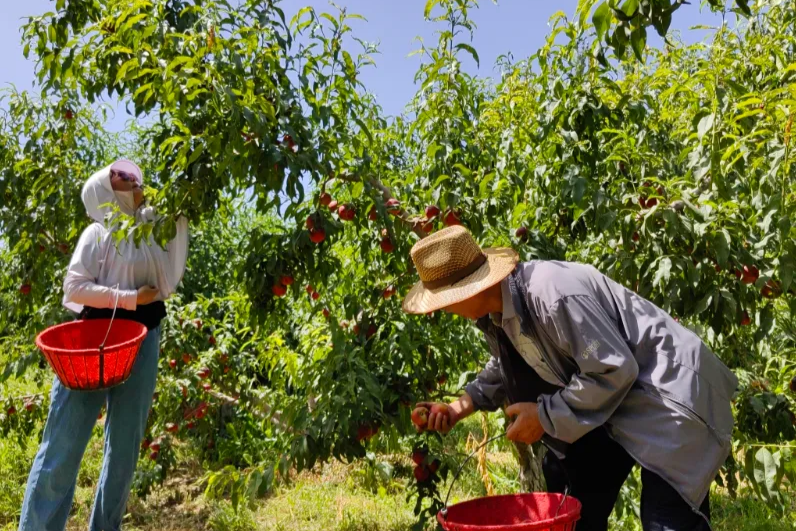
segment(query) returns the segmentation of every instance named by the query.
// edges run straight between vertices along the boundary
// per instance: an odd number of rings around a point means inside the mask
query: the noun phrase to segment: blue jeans
[[[103,404],[106,404],[104,459],[89,527],[90,531],[115,531],[120,529],[140,450],[156,383],[160,334],[160,327],[150,331],[142,344],[130,377],[125,383],[107,390],[91,392],[72,391],[64,387],[56,377],[52,387],[50,408],[41,444],[32,466],[22,507],[19,531],[62,531],[65,527],[72,503],[80,464]]]

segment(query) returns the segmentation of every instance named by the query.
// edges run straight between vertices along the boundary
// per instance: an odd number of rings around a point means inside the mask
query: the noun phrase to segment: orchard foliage
[[[578,7],[581,17],[586,17],[593,5],[598,4],[593,13],[592,20],[597,37],[594,50],[595,55],[601,62],[606,63],[603,47],[610,47],[619,59],[625,56],[626,50],[630,47],[638,60],[643,60],[644,52],[647,42],[647,29],[651,26],[661,37],[666,38],[675,12],[681,7],[690,3],[686,0],[604,0],[598,3],[598,0],[581,0]],[[730,11],[744,17],[750,17],[752,13],[749,0],[733,0],[732,2],[720,0],[702,0],[701,4],[709,6],[711,10],[725,12]]]
[[[402,116],[388,119],[357,78],[376,49],[353,38],[350,13],[322,14],[304,8],[289,22],[277,2],[197,2],[159,0],[58,2],[55,12],[30,19],[24,28],[25,52],[35,58],[43,99],[11,92],[0,118],[0,225],[3,257],[0,332],[8,379],[40,360],[31,343],[36,331],[67,316],[59,307],[64,266],[86,221],[78,196],[82,180],[120,152],[141,161],[151,182],[148,197],[166,217],[164,223],[128,228],[133,237],[169,238],[177,214],[191,218],[193,235],[188,272],[165,325],[159,389],[137,487],[144,492],[186,454],[205,460],[207,494],[228,495],[238,504],[262,494],[278,478],[326,459],[362,459],[375,444],[390,449],[412,432],[408,404],[457,393],[485,360],[484,344],[472,326],[440,314],[415,318],[401,313],[400,300],[415,280],[408,251],[416,239],[453,222],[465,224],[484,245],[513,245],[524,258],[564,259],[590,263],[692,326],[742,379],[734,457],[721,479],[734,493],[737,474],[774,508],[784,509],[788,497],[779,486],[796,480],[792,453],[794,400],[787,383],[796,375],[793,273],[796,265],[791,134],[796,102],[793,8],[777,0],[733,4],[745,16],[737,28],[718,27],[708,42],[687,46],[671,37],[662,51],[646,48],[646,26],[667,34],[669,18],[682,2],[582,1],[574,18],[555,15],[545,46],[526,60],[500,59],[498,79],[480,78],[462,69],[462,55],[480,60],[472,45],[474,0],[429,0],[424,14],[439,27],[437,43],[418,49],[417,92]],[[103,132],[94,105],[112,96],[143,123],[117,139]],[[429,517],[439,506],[437,485],[457,459],[443,458],[439,471],[417,483],[418,513]],[[436,460],[443,442],[417,439],[416,446],[431,445]]]

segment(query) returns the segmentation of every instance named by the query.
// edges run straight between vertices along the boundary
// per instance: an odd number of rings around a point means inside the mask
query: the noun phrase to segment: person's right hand
[[[159,290],[153,286],[143,286],[137,290],[137,305],[144,305],[152,303],[159,294]]]
[[[428,411],[428,420],[427,425],[423,428],[419,428],[419,431],[437,431],[444,434],[448,433],[454,426],[458,420],[455,410],[447,404],[443,403],[422,402],[417,404],[415,408],[426,408]]]

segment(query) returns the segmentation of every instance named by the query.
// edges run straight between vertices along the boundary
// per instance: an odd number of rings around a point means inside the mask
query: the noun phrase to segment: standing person
[[[64,283],[64,305],[85,319],[109,318],[118,299],[117,318],[130,319],[144,324],[148,330],[128,380],[120,385],[103,391],[73,391],[66,388],[55,377],[51,392],[51,404],[41,443],[30,472],[19,524],[19,531],[62,531],[65,527],[72,503],[77,475],[83,455],[102,407],[106,405],[104,459],[90,522],[90,531],[114,531],[120,529],[156,384],[161,319],[166,315],[164,300],[174,293],[184,273],[188,244],[187,219],[178,220],[176,237],[164,248],[151,241],[137,245],[128,239],[114,245],[110,228],[117,217],[113,204],[123,213],[141,221],[155,221],[153,209],[144,207],[142,172],[135,163],[119,160],[90,177],[83,187],[82,198],[88,214],[95,222],[83,232],[70,262]]]
[[[493,411],[509,403],[505,413],[514,418],[506,437],[529,444],[542,440],[550,449],[544,458],[543,469],[549,491],[562,493],[567,486],[583,506],[578,531],[604,530],[622,485],[636,462],[642,467],[641,519],[645,531],[693,531],[709,529],[709,487],[730,452],[733,423],[731,402],[738,380],[697,336],[651,302],[609,279],[591,266],[557,261],[532,261],[518,264],[518,254],[507,248],[481,249],[468,231],[457,225],[440,231],[417,243],[410,252],[421,279],[402,302],[405,312],[420,314],[441,310],[473,320],[484,333],[492,356],[483,371],[467,386],[465,394],[447,407],[447,413],[429,415],[427,429],[445,432],[476,410]]]

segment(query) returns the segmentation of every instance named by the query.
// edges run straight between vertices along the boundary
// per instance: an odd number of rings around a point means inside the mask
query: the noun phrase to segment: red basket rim
[[[582,507],[581,501],[567,494],[567,499],[561,507],[561,512],[555,517],[537,521],[506,525],[507,524],[485,525],[478,526],[479,531],[503,531],[531,526],[537,526],[541,529],[555,525],[567,524],[579,520]],[[560,499],[565,495],[558,493],[525,493],[521,494],[511,494],[488,496],[481,497],[468,500],[458,503],[449,507],[449,509],[453,507],[478,503],[486,499],[494,500],[504,498],[508,498],[515,499],[525,497],[535,497],[540,495],[544,495],[556,499],[560,504]],[[442,525],[447,522],[450,523],[443,515],[443,511],[441,509],[437,515],[438,522]],[[464,522],[451,522],[456,526],[461,526],[476,527],[472,524],[468,524]],[[568,510],[569,500],[575,501],[575,506]]]
[[[35,342],[38,348],[49,353],[61,355],[71,355],[99,353],[99,348],[75,349],[67,349],[45,345],[42,341],[42,337],[59,329],[73,327],[79,324],[88,322],[90,320],[76,320],[49,327],[37,335]],[[144,339],[148,332],[147,328],[143,324],[127,319],[117,319],[114,321],[129,323],[136,325],[140,328],[139,332],[131,339],[118,343],[106,345],[103,351],[115,350],[135,345]],[[103,323],[109,323],[112,319],[97,319],[92,321],[98,324]]]

